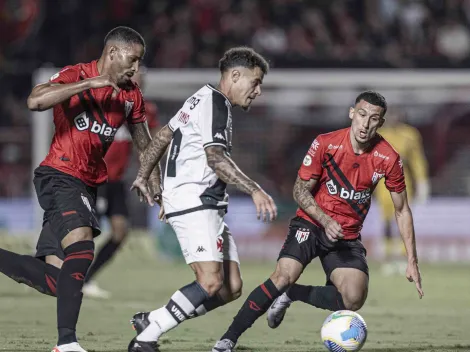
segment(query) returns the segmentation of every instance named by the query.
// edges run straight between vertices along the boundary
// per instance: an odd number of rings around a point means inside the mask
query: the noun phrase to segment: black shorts
[[[354,240],[341,240],[337,242],[331,242],[327,237],[324,229],[319,227],[308,221],[300,217],[295,217],[290,222],[288,235],[280,252],[278,260],[283,257],[292,258],[303,264],[304,269],[314,258],[319,257],[326,275],[327,284],[331,284],[330,280],[330,276],[334,269],[339,268],[354,268],[360,270],[368,276],[368,267],[366,257],[366,250],[359,238]]]
[[[34,173],[34,183],[39,203],[44,211],[43,228],[38,240],[36,257],[44,257],[48,255],[56,255],[63,260],[64,256],[61,244],[62,239],[70,232],[75,229],[81,227],[92,227],[94,237],[98,236],[101,232],[96,214],[96,188],[87,185],[79,179],[50,167],[44,166],[39,166]]]
[[[99,217],[105,216],[109,218],[116,215],[120,215],[127,218],[129,213],[127,204],[126,195],[126,187],[123,181],[112,181],[114,182],[109,182],[98,187],[97,200],[97,208]]]

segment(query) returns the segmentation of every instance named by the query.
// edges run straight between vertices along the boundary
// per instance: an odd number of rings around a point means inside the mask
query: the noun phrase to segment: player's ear
[[[240,79],[241,75],[240,71],[236,69],[235,69],[231,71],[231,79],[233,83],[235,83]]]
[[[385,120],[386,120],[384,116],[383,115],[380,119],[378,126],[378,128],[381,128],[385,122]]]
[[[355,107],[350,107],[349,112],[349,118],[352,119],[353,119],[355,109],[353,108]]]
[[[115,57],[117,52],[117,48],[113,45],[109,47],[108,52],[109,57],[112,61]]]

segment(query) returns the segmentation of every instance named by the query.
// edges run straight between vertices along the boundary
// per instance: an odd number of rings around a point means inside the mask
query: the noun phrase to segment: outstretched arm
[[[236,186],[239,190],[252,196],[254,202],[257,209],[257,216],[259,220],[262,217],[265,222],[266,220],[266,213],[270,214],[270,220],[274,220],[277,216],[277,208],[272,198],[266,193],[262,189],[259,185],[242,172],[231,158],[226,154],[224,147],[218,146],[210,146],[205,149],[208,164],[214,171],[220,179],[226,183]]]
[[[300,207],[302,209],[313,219],[319,222],[325,229],[326,234],[330,240],[334,242],[343,237],[341,226],[334,220],[324,212],[315,200],[312,194],[312,191],[319,180],[312,178],[306,181],[297,176],[293,191],[293,195],[294,199]]]
[[[421,277],[418,266],[418,259],[416,245],[416,241],[414,229],[412,213],[408,203],[406,190],[399,193],[395,192],[390,192],[395,209],[395,214],[398,227],[406,249],[408,260],[407,277],[410,282],[415,282],[420,298],[424,295],[421,285]]]
[[[49,82],[35,86],[27,99],[27,107],[32,111],[44,111],[49,109],[56,105],[61,103],[69,99],[73,96],[88,89],[95,88],[99,88],[107,86],[112,86],[117,93],[119,90],[118,86],[111,79],[108,75],[103,75],[71,83],[62,84]]]

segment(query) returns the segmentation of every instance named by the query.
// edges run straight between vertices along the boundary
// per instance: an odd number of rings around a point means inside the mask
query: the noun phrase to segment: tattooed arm
[[[317,179],[311,179],[307,181],[302,180],[298,175],[293,190],[293,195],[294,199],[300,207],[302,209],[306,212],[308,216],[317,221],[325,228],[325,231],[330,240],[335,241],[343,236],[341,232],[342,230],[340,225],[323,211],[315,200],[311,192],[316,185],[318,181]]]
[[[257,215],[259,220],[262,217],[265,222],[266,220],[266,212],[268,212],[271,220],[275,219],[277,215],[277,209],[272,198],[268,194],[264,192],[260,186],[241,171],[235,163],[226,153],[224,148],[219,146],[210,146],[205,149],[208,164],[214,171],[221,180],[228,184],[235,185],[239,190],[252,196],[254,202],[257,209]]]

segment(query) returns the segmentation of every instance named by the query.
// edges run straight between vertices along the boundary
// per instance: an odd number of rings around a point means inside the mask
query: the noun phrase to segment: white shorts
[[[195,262],[212,261],[223,262],[221,261],[228,260],[240,263],[236,245],[228,227],[223,220],[225,212],[224,210],[207,209],[173,217],[168,220],[176,234],[183,254],[187,264]]]

